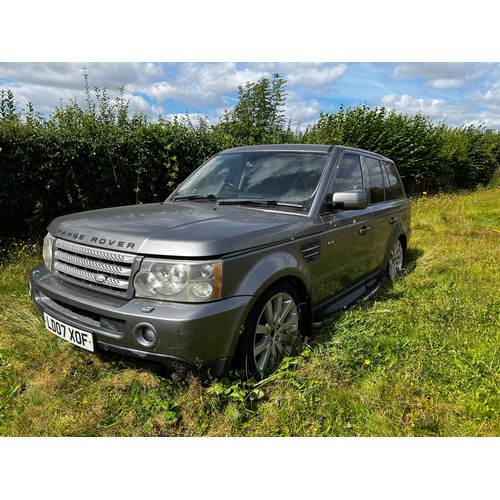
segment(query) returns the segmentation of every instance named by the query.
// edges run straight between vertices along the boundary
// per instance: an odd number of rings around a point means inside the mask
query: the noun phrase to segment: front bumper
[[[96,348],[165,365],[168,370],[185,377],[189,372],[202,377],[208,376],[219,377],[228,372],[241,329],[254,300],[251,296],[234,297],[210,303],[196,304],[167,302],[136,298],[129,300],[107,296],[72,285],[54,277],[43,264],[34,268],[29,275],[30,295],[35,308],[41,314],[45,312],[57,319],[74,327],[93,332]],[[148,343],[142,334],[145,328],[152,328],[157,334],[154,343]]]

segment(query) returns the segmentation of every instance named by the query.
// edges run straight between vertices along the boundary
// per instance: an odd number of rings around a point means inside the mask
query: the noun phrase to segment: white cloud
[[[397,65],[394,71],[394,77],[402,79],[408,78],[421,77],[427,79],[432,79],[441,78],[451,74],[464,77],[469,76],[475,64],[475,63],[440,62],[413,62],[411,63],[402,63]]]
[[[332,85],[347,72],[348,66],[344,64],[314,63],[297,63],[293,64],[281,65],[285,73],[285,77],[291,87],[304,87],[317,90]]]
[[[153,81],[161,72],[161,66],[155,63],[41,63],[0,63],[0,88],[10,88],[13,92],[16,100],[21,108],[25,109],[28,102],[32,103],[36,111],[46,115],[52,114],[57,106],[61,105],[65,106],[72,100],[76,100],[80,106],[85,107],[86,99],[84,74],[88,75],[87,81],[90,93],[94,96],[96,86],[102,92],[105,88],[109,99],[115,99],[119,94],[119,88],[125,86],[124,97],[130,101],[130,107],[131,111],[139,110],[149,114],[163,108],[150,106],[145,99],[131,93],[127,86],[128,82],[134,82],[131,87],[142,82]],[[6,80],[2,85],[1,80]]]
[[[476,63],[448,62],[424,62],[422,63],[414,63],[398,64],[393,73],[393,78],[400,80],[419,78],[423,79],[429,87],[439,89],[460,89],[467,88],[470,84],[483,76],[487,70],[486,64]]]
[[[27,103],[32,103],[35,110],[40,113],[46,115],[52,114],[58,106],[62,103],[63,106],[68,104],[72,99],[76,99],[80,103],[85,102],[85,95],[83,90],[77,92],[72,89],[60,88],[54,86],[50,87],[33,83],[17,83],[6,85],[0,85],[0,89],[4,89],[8,88],[12,91],[20,109],[26,110]]]
[[[431,87],[437,89],[457,89],[462,88],[465,84],[464,80],[449,78],[437,78],[428,82]]]
[[[292,124],[292,127],[300,124],[301,128],[304,128],[308,125],[316,121],[322,108],[320,101],[316,99],[305,99],[295,92],[289,92],[286,100],[285,111],[287,118],[291,120]]]
[[[162,76],[163,70],[159,63],[138,63],[113,62],[109,63],[83,63],[89,78],[90,86],[105,87],[109,89],[115,89],[131,82],[145,83],[154,81]]]
[[[137,111],[140,112],[146,116],[154,117],[155,118],[165,113],[164,107],[160,106],[151,104],[143,97],[139,95],[132,95],[126,94],[124,97],[129,100],[129,109],[133,112]]]
[[[249,64],[246,68],[239,69],[235,63],[225,62],[221,63],[187,63],[182,65],[175,80],[181,84],[196,84],[205,89],[213,92],[224,93],[236,93],[238,86],[243,86],[248,82],[255,82],[264,77],[269,77],[270,73],[266,71],[252,69],[253,64]]]
[[[500,129],[500,83],[496,83],[484,92],[476,92],[468,95],[464,102],[467,106],[469,111],[466,121],[467,124],[483,125],[489,128],[493,128]]]
[[[98,63],[80,62],[64,63],[58,62],[52,63],[37,62],[39,63],[1,63],[0,68],[0,77],[15,81],[60,88],[82,90],[85,84],[84,74],[88,74],[88,82],[91,89],[95,87],[103,87],[114,90],[130,81],[139,82],[153,81],[161,75],[161,65],[154,63]]]
[[[492,108],[493,110],[500,111],[500,83],[496,83],[489,89],[485,93],[478,92],[470,96],[470,101],[479,106]]]
[[[211,106],[227,108],[232,106],[238,101],[233,97],[237,92],[239,86],[243,86],[248,82],[254,82],[264,77],[271,76],[264,71],[254,70],[250,67],[238,69],[236,63],[185,63],[176,67],[177,72],[168,78],[163,74],[160,80],[143,85],[132,84],[126,87],[129,91],[151,97],[158,103],[166,99],[173,99],[189,106]]]
[[[144,86],[128,85],[127,90],[136,94],[138,93],[153,98],[158,104],[167,99],[172,99],[177,101],[186,103],[186,105],[199,106],[214,106],[222,104],[223,100],[219,94],[205,90],[196,84],[182,85],[174,85],[168,82],[163,81],[154,83],[150,85]]]
[[[400,95],[396,94],[385,95],[381,100],[381,105],[390,109],[394,109],[398,112],[411,115],[420,114],[427,116],[434,120],[444,120],[447,113],[447,105],[443,100],[437,99],[433,99],[415,98],[407,94]]]
[[[223,63],[187,63],[179,65],[177,74],[167,81],[158,82],[145,86],[131,86],[127,89],[152,97],[158,103],[165,99],[169,98],[184,102],[193,106],[215,106],[221,109],[228,109],[237,103],[236,96],[238,87],[243,86],[248,82],[255,82],[264,77],[271,78],[274,73],[280,73],[286,81],[287,91],[287,114],[297,121],[309,120],[313,116],[318,116],[320,105],[318,101],[302,98],[302,102],[296,89],[302,88],[308,93],[323,93],[329,85],[334,84],[347,70],[346,64],[315,63],[250,63],[241,69],[236,63],[225,62]]]
[[[83,89],[84,80],[83,75],[83,66],[76,63],[2,63],[0,77],[15,82],[22,82],[26,84],[35,84],[38,86],[45,86],[66,89]]]
[[[436,123],[445,123],[450,126],[454,127],[458,127],[470,125],[482,125],[486,127],[496,129],[500,128],[500,84],[498,84],[484,94],[477,94],[473,96],[465,98],[459,102],[450,102],[439,99],[433,99],[415,98],[407,94],[400,95],[394,94],[384,96],[381,100],[381,104],[389,109],[393,109],[400,113],[412,115],[419,113],[428,117]]]

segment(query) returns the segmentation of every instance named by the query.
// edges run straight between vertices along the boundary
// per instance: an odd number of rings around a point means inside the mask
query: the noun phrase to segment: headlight
[[[186,302],[206,302],[221,299],[222,265],[221,260],[204,262],[171,261],[145,258],[141,264],[141,268],[134,278],[134,285],[137,297],[152,298],[162,300]]]
[[[53,243],[55,239],[49,232],[44,238],[42,256],[43,254],[43,260],[46,267],[49,271],[52,269],[52,255]]]

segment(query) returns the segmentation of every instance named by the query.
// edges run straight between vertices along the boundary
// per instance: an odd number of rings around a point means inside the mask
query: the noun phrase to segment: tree
[[[9,89],[5,90],[0,90],[0,120],[8,121],[6,120],[15,121],[19,121],[21,114],[17,109],[17,101],[15,100],[13,92]]]
[[[239,101],[231,111],[226,111],[220,122],[215,128],[219,128],[223,134],[231,136],[237,144],[248,144],[279,143],[284,141],[288,136],[292,136],[289,129],[286,125],[286,118],[284,112],[284,108],[286,97],[286,81],[278,74],[274,74],[272,78],[263,77],[255,83],[248,82],[243,86],[238,87]]]

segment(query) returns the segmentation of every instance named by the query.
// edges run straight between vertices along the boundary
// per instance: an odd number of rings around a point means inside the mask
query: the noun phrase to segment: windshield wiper
[[[193,200],[200,199],[212,201],[218,200],[216,196],[212,194],[209,194],[205,196],[203,195],[199,195],[194,194],[190,195],[176,196],[171,200],[174,202],[178,201]]]
[[[263,200],[241,199],[223,199],[218,201],[218,205],[258,205],[282,207],[295,208],[304,209],[305,207],[303,205],[284,202],[279,202],[275,200]]]
[[[305,209],[304,205],[300,204],[291,203],[285,202],[279,202],[275,200],[270,200],[266,201],[266,204],[270,206],[280,206],[285,207],[296,208]]]

